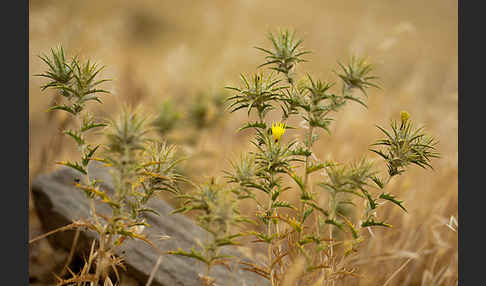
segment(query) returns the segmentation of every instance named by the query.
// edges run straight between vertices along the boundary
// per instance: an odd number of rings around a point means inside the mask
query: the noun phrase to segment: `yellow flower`
[[[406,111],[401,111],[401,113],[400,114],[402,123],[403,123],[407,122],[410,117],[410,114]]]
[[[277,143],[280,138],[285,132],[286,124],[284,123],[273,123],[272,128],[272,134],[275,140]]]

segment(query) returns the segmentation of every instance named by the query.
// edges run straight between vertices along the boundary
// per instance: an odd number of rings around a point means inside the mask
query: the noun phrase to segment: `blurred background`
[[[433,161],[434,171],[411,167],[409,173],[392,182],[389,190],[404,201],[409,213],[404,215],[399,208],[391,208],[384,214],[394,225],[392,230],[375,232],[375,236],[355,260],[362,276],[348,285],[382,285],[400,266],[405,265],[389,285],[457,285],[457,233],[446,226],[452,217],[457,219],[458,145],[458,15],[457,1],[448,0],[368,1],[290,1],[224,0],[202,1],[155,1],[31,0],[29,14],[29,52],[30,179],[55,169],[55,161],[78,158],[74,144],[61,138],[59,123],[63,114],[45,112],[54,98],[52,91],[40,92],[40,86],[46,81],[34,75],[47,69],[37,55],[50,53],[51,48],[62,45],[68,57],[78,55],[106,66],[101,76],[114,79],[103,86],[113,94],[104,96],[104,105],[91,104],[93,112],[100,116],[114,116],[124,103],[139,104],[156,118],[156,127],[159,135],[180,146],[181,152],[191,158],[184,166],[184,172],[196,181],[203,181],[212,176],[220,176],[238,154],[252,148],[248,140],[252,132],[235,132],[246,119],[246,112],[230,114],[224,110],[223,101],[229,94],[223,86],[239,86],[239,73],[253,73],[259,64],[263,63],[264,55],[253,47],[270,47],[265,35],[280,28],[296,29],[297,36],[304,39],[303,48],[313,51],[297,69],[322,80],[337,80],[332,71],[338,68],[337,61],[346,62],[352,55],[365,56],[373,64],[383,90],[369,90],[368,109],[351,103],[339,113],[331,126],[332,136],[324,134],[314,148],[319,158],[346,162],[365,156],[376,158],[367,148],[381,135],[374,124],[388,127],[390,120],[399,118],[400,110],[407,110],[414,121],[425,126],[428,133],[439,140],[438,149],[443,158]],[[56,265],[62,265],[67,255],[44,240],[30,247],[30,275],[32,285],[48,285]],[[30,238],[43,233],[35,209],[30,205]],[[290,137],[300,134],[288,132]]]

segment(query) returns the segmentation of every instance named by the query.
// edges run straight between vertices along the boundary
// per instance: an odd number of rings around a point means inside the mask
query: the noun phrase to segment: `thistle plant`
[[[295,39],[295,33],[284,30],[276,34],[270,33],[271,48],[256,48],[266,54],[266,61],[259,67],[268,67],[273,73],[258,72],[253,75],[241,76],[242,87],[226,87],[235,93],[227,99],[230,112],[246,109],[248,116],[254,111],[258,116],[258,121],[245,123],[240,130],[253,129],[255,133],[253,143],[255,149],[232,164],[233,170],[226,172],[227,182],[232,185],[240,200],[249,198],[256,203],[258,211],[256,215],[259,223],[264,229],[247,232],[256,238],[255,242],[267,244],[266,261],[245,262],[245,269],[256,273],[268,279],[270,285],[282,285],[294,266],[304,260],[303,266],[299,273],[293,275],[292,281],[306,285],[332,285],[344,276],[354,275],[355,269],[347,269],[343,259],[356,251],[363,240],[362,231],[370,227],[392,227],[378,216],[378,210],[386,202],[391,202],[406,211],[402,201],[384,190],[392,177],[403,173],[410,164],[431,168],[430,159],[439,157],[435,150],[436,141],[425,134],[421,128],[415,130],[408,114],[402,113],[400,127],[393,121],[391,133],[377,126],[387,137],[371,145],[385,147],[380,150],[371,150],[385,159],[389,171],[387,179],[381,179],[372,161],[364,157],[356,162],[344,163],[317,160],[312,148],[321,135],[322,130],[330,134],[331,116],[342,109],[348,102],[355,102],[365,107],[366,90],[371,87],[379,88],[376,82],[377,77],[372,74],[374,68],[365,59],[352,57],[348,64],[338,63],[340,70],[335,72],[341,83],[341,90],[337,93],[333,82],[321,81],[306,73],[304,79],[296,80],[298,64],[307,60],[301,57],[310,53],[300,49],[303,41]],[[302,138],[289,141],[285,139],[285,131],[297,129],[286,124],[291,117],[300,118],[303,131]],[[301,204],[297,205],[279,198],[283,192],[298,192]],[[270,124],[268,114],[281,117],[281,121]],[[295,184],[288,184],[289,179]],[[310,177],[315,174],[315,180]]]
[[[172,213],[180,213],[197,212],[197,222],[207,233],[205,241],[201,242],[198,248],[193,247],[189,252],[181,249],[169,251],[169,254],[183,256],[195,259],[205,264],[206,268],[206,272],[200,275],[202,285],[207,286],[213,285],[217,281],[210,276],[211,268],[216,265],[222,265],[228,267],[228,261],[232,256],[221,253],[223,246],[240,245],[235,239],[244,234],[234,230],[230,227],[240,222],[248,221],[239,212],[237,206],[237,202],[231,190],[212,181],[208,183],[197,185],[194,191],[186,194],[179,195],[178,198],[183,200],[182,206]]]
[[[73,129],[68,129],[63,132],[74,140],[81,155],[78,161],[67,161],[58,163],[76,170],[83,178],[72,183],[80,190],[84,191],[90,203],[91,217],[73,223],[61,230],[78,228],[96,233],[96,240],[93,244],[88,259],[79,274],[71,271],[72,277],[65,279],[58,277],[59,285],[99,285],[100,281],[111,285],[110,274],[111,270],[119,277],[117,267],[123,267],[123,258],[115,256],[114,251],[127,239],[136,239],[147,243],[161,253],[143,233],[143,229],[150,226],[145,222],[144,213],[149,212],[157,214],[155,210],[148,208],[146,203],[158,193],[163,191],[178,193],[178,182],[183,179],[174,169],[180,160],[175,155],[175,147],[153,139],[149,136],[151,121],[137,109],[125,107],[118,118],[100,121],[89,113],[87,104],[91,101],[102,103],[100,95],[108,92],[98,87],[107,79],[98,80],[97,77],[103,68],[88,61],[84,63],[77,57],[66,60],[62,47],[51,50],[52,56],[40,56],[48,66],[48,71],[38,76],[49,78],[50,82],[42,86],[42,90],[50,88],[60,93],[66,101],[53,105],[49,110],[60,110],[68,113],[78,125]],[[91,161],[98,161],[111,172],[114,184],[113,190],[106,189],[100,181],[90,177],[88,167]],[[89,143],[88,132],[104,129],[106,143],[95,145]],[[108,205],[111,213],[98,213],[96,207],[99,203]]]

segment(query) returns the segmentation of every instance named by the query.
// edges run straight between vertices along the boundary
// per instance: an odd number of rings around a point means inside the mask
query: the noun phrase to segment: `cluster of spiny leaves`
[[[379,127],[388,137],[375,143],[384,146],[385,150],[373,150],[385,159],[390,171],[387,179],[380,179],[371,161],[365,158],[351,164],[343,164],[318,160],[312,150],[313,145],[319,138],[319,130],[330,132],[331,115],[338,111],[350,101],[366,106],[362,95],[367,98],[366,89],[370,87],[378,87],[374,81],[376,77],[371,75],[372,66],[363,59],[353,57],[348,64],[338,64],[342,70],[335,72],[342,84],[341,92],[333,92],[334,83],[314,79],[308,74],[300,80],[295,80],[297,64],[306,61],[302,56],[310,52],[299,50],[302,40],[296,40],[295,33],[281,31],[276,34],[268,34],[273,46],[269,49],[257,48],[266,53],[266,62],[259,67],[265,66],[275,71],[271,73],[259,71],[253,75],[241,76],[242,87],[226,87],[235,93],[228,100],[230,113],[246,108],[250,120],[240,130],[255,129],[254,150],[241,157],[240,162],[232,162],[233,170],[226,172],[227,183],[232,184],[238,199],[252,199],[259,209],[256,215],[264,229],[249,232],[256,237],[255,241],[267,244],[267,261],[256,261],[245,268],[268,279],[271,285],[280,285],[289,269],[302,257],[306,263],[298,278],[300,282],[330,281],[354,272],[336,263],[338,257],[342,257],[357,251],[357,246],[362,240],[361,231],[366,228],[376,226],[390,227],[386,222],[377,219],[377,208],[387,201],[396,204],[405,211],[402,201],[383,191],[392,176],[402,173],[409,164],[416,164],[422,167],[431,167],[430,159],[438,156],[434,151],[435,141],[423,133],[421,129],[414,129],[407,117],[398,128],[396,123],[392,124],[392,134]],[[271,111],[283,121],[296,117],[302,119],[303,138],[286,142],[281,137],[285,130],[277,130],[275,126],[285,126],[284,122],[271,126],[267,118]],[[281,194],[287,191],[300,192],[300,206],[281,199]],[[259,116],[257,121],[250,121],[252,110]],[[295,184],[284,183],[286,178],[290,178]],[[313,174],[319,174],[311,183],[310,179]],[[360,200],[365,203],[359,204],[355,201]]]
[[[88,281],[97,281],[108,276],[109,268],[120,264],[118,259],[112,253],[126,238],[135,238],[149,242],[142,233],[143,227],[149,226],[145,221],[144,212],[158,213],[145,205],[154,195],[162,191],[178,193],[178,183],[182,178],[174,169],[179,161],[175,155],[174,147],[150,138],[149,134],[151,122],[137,110],[124,108],[119,117],[111,120],[97,121],[87,110],[87,102],[94,101],[101,103],[98,93],[107,93],[97,86],[108,80],[97,80],[97,76],[102,69],[89,62],[83,63],[76,57],[67,62],[62,48],[51,50],[52,56],[40,56],[49,68],[44,74],[38,75],[51,79],[49,83],[43,86],[42,90],[50,88],[61,94],[65,101],[64,103],[57,103],[49,109],[65,111],[79,122],[77,128],[65,130],[64,133],[74,139],[81,153],[81,160],[73,162],[59,162],[83,174],[85,179],[76,181],[75,185],[84,192],[91,201],[91,218],[83,224],[98,234],[98,246],[92,253],[96,259],[95,276],[89,275],[90,269],[83,275],[74,275],[77,280],[84,278]],[[108,167],[113,177],[114,190],[105,190],[101,182],[89,176],[88,165],[92,160],[101,162],[101,166]],[[93,146],[86,137],[88,131],[102,129],[107,143]],[[96,213],[94,200],[107,204],[112,210],[111,215]],[[60,281],[60,284],[69,283],[69,279]],[[114,263],[105,263],[107,260]]]
[[[88,59],[87,63],[83,63],[76,57],[66,60],[62,46],[57,49],[51,49],[51,57],[44,55],[39,57],[48,65],[49,70],[42,74],[36,75],[50,79],[50,81],[41,87],[41,91],[50,88],[57,90],[63,97],[67,99],[67,104],[55,104],[49,110],[63,110],[72,114],[76,115],[84,110],[88,101],[96,101],[101,103],[99,95],[103,93],[108,93],[108,91],[97,88],[100,84],[110,80],[108,79],[97,80],[96,77],[104,67],[100,67],[95,63],[91,63]]]
[[[395,120],[391,124],[392,133],[387,131],[381,127],[377,126],[386,136],[386,138],[378,141],[372,145],[377,146],[385,146],[385,150],[371,150],[379,155],[386,160],[389,173],[390,176],[399,175],[405,171],[405,167],[410,164],[414,164],[424,168],[432,168],[430,161],[431,158],[438,158],[439,154],[435,150],[436,140],[424,133],[423,128],[414,128],[413,124],[409,119],[409,114],[406,112],[402,112],[400,126]]]
[[[256,48],[266,53],[266,62],[260,65],[259,67],[270,65],[270,69],[274,70],[280,73],[284,74],[289,83],[293,83],[293,78],[291,73],[295,68],[298,63],[307,61],[301,57],[304,55],[310,53],[310,51],[303,51],[298,48],[303,42],[302,38],[296,41],[295,36],[295,32],[286,30],[278,32],[275,36],[271,31],[267,37],[272,43],[272,49],[270,50],[259,47]]]
[[[45,73],[36,75],[37,76],[48,78],[50,81],[41,87],[42,91],[49,89],[53,89],[64,98],[64,102],[60,103],[55,102],[49,109],[50,111],[57,110],[68,112],[71,116],[80,118],[81,120],[77,130],[67,129],[62,132],[74,139],[81,153],[81,159],[77,162],[63,162],[61,163],[68,166],[86,175],[88,163],[94,159],[95,152],[99,149],[99,145],[93,146],[86,142],[86,137],[90,131],[106,126],[104,122],[97,121],[86,110],[86,104],[90,101],[95,101],[101,103],[99,95],[105,93],[109,92],[97,87],[102,83],[108,81],[108,79],[98,80],[96,77],[103,68],[89,62],[83,63],[76,57],[67,60],[64,54],[62,47],[55,49],[51,49],[51,57],[44,55],[40,56],[43,62],[47,63],[48,69]]]
[[[253,74],[248,80],[244,75],[240,75],[244,85],[242,88],[230,87],[226,87],[238,92],[237,94],[229,98],[228,100],[233,101],[230,107],[232,112],[236,111],[243,108],[247,108],[248,116],[253,109],[256,109],[261,121],[269,111],[274,109],[274,106],[269,103],[275,100],[280,96],[279,91],[285,88],[277,85],[282,81],[273,78],[274,74],[272,73],[268,75],[261,73]]]

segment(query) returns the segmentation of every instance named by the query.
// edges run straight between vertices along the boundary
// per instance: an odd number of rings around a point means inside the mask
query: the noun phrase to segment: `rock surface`
[[[89,218],[89,204],[84,192],[73,186],[75,179],[80,178],[79,173],[69,168],[62,168],[53,173],[39,176],[32,182],[32,192],[35,205],[45,231],[49,231],[68,224],[75,220]],[[146,214],[147,221],[152,227],[145,229],[144,234],[160,249],[164,251],[179,249],[188,250],[195,245],[197,240],[203,241],[205,235],[204,231],[185,216],[178,214],[171,214],[173,208],[161,199],[154,199],[148,205],[157,210],[161,215]],[[164,255],[151,286],[171,286],[180,285],[189,286],[202,284],[197,274],[204,273],[204,265],[190,258],[171,255]],[[141,285],[145,285],[156,263],[159,256],[155,250],[141,241],[128,240],[115,253],[122,256],[129,276],[136,279]],[[267,284],[260,277],[253,273],[244,271],[232,264],[232,272],[221,266],[215,266],[211,272],[211,276],[216,278],[216,285],[237,285],[246,286]],[[48,237],[51,243],[57,247],[71,249],[75,231],[66,231],[57,233]],[[78,253],[86,255],[90,244],[95,237],[95,233],[87,231],[82,231],[77,247]],[[91,176],[104,180],[105,188],[111,189],[110,177],[105,168],[90,168]],[[102,213],[109,213],[109,207],[103,204],[97,204],[96,211]],[[224,252],[242,257],[242,254],[233,249],[225,249]],[[164,240],[158,238],[163,235],[167,235],[171,238]]]

